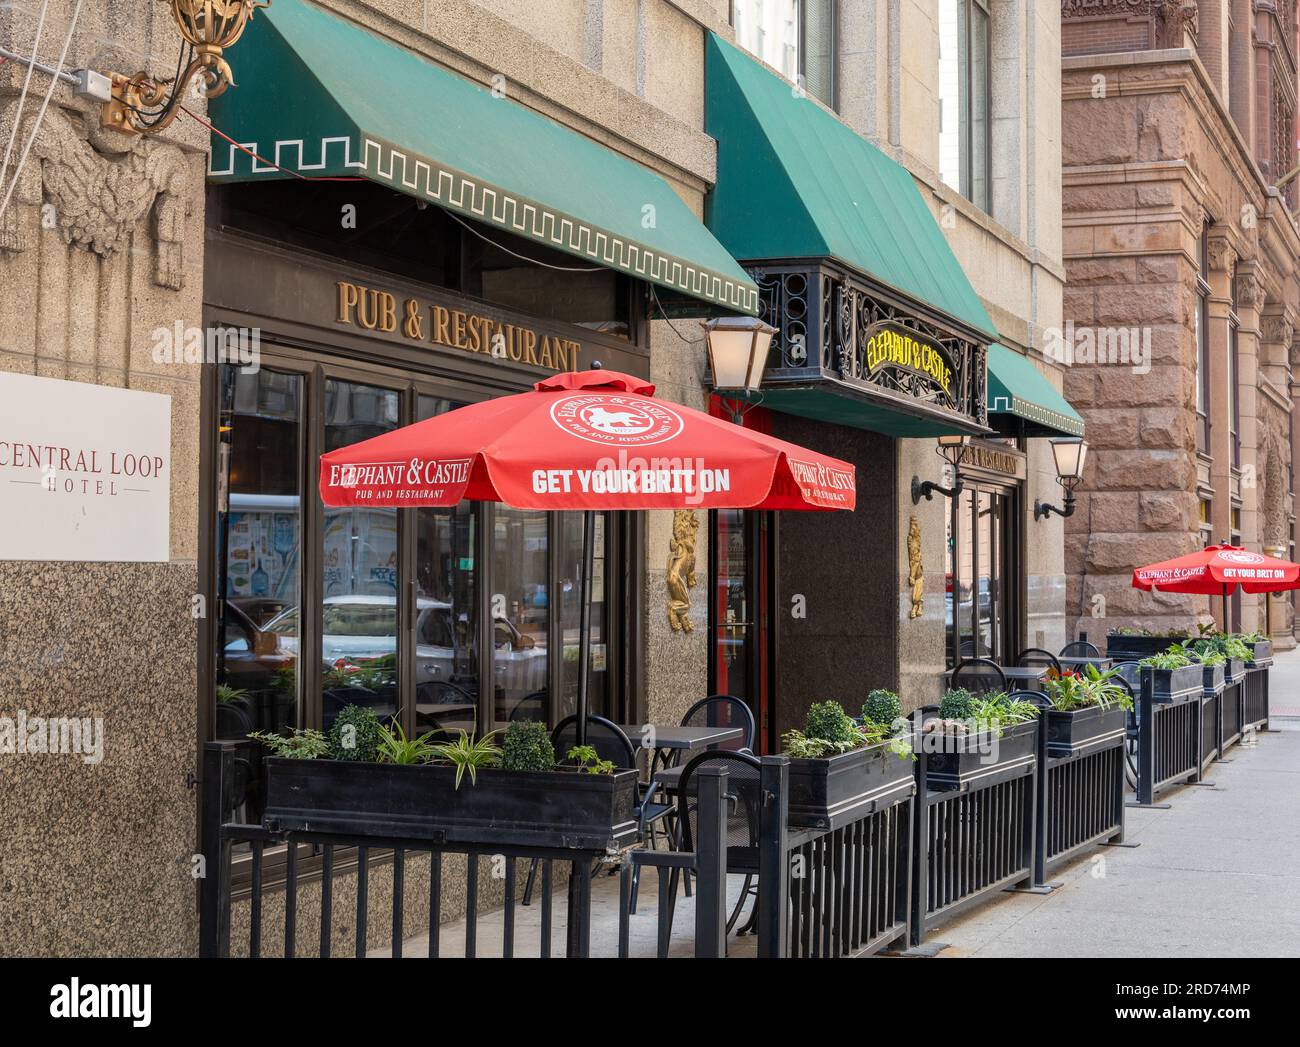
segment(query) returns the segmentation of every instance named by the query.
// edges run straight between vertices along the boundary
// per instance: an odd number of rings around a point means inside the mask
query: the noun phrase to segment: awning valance
[[[279,0],[259,12],[228,56],[237,86],[209,103],[213,125],[268,162],[308,177],[362,176],[483,223],[707,302],[716,311],[755,314],[758,294],[754,283],[661,177],[497,92],[492,92],[362,28],[300,0]],[[252,180],[287,176],[214,135],[209,177],[216,181]]]
[[[908,171],[852,130],[734,46],[711,34],[707,46],[706,130],[718,140],[718,177],[707,207],[708,226],[733,256],[743,261],[830,257],[938,318],[956,325],[976,341],[996,340],[997,331]]]
[[[1001,414],[1014,416],[1024,421],[1027,435],[1081,437],[1084,433],[1084,421],[1037,367],[1023,355],[999,344],[989,346],[987,400],[990,417]]]

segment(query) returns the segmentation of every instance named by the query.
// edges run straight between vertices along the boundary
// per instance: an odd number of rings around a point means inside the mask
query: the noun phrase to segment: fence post
[[[699,958],[722,958],[726,953],[727,871],[727,791],[728,773],[725,766],[702,766],[697,773],[698,791],[696,866],[695,956]]]
[[[221,948],[221,926],[224,921],[228,927],[228,915],[222,920],[221,907],[229,903],[228,895],[224,897],[221,889],[223,852],[221,846],[221,827],[225,820],[225,795],[227,787],[227,767],[238,743],[215,741],[205,743],[202,753],[201,776],[200,842],[203,861],[203,875],[199,884],[200,920],[200,957],[207,958],[223,955]]]
[[[925,916],[928,905],[928,823],[929,815],[928,792],[928,753],[924,743],[924,734],[919,729],[916,734],[917,748],[916,779],[917,783],[912,830],[910,939],[908,945],[913,948],[918,947],[924,938],[925,928]],[[914,716],[914,723],[920,722],[919,717]]]
[[[1036,766],[1035,780],[1031,791],[1033,806],[1031,851],[1032,885],[1044,886],[1046,882],[1047,795],[1047,757],[1048,709],[1040,708],[1036,744]]]
[[[1153,697],[1154,675],[1151,671],[1142,672],[1139,700],[1138,749],[1138,778],[1136,792],[1137,803],[1150,806],[1154,801],[1155,730]]]
[[[788,954],[789,869],[788,842],[788,789],[789,759],[782,756],[765,756],[761,758],[760,782],[761,808],[760,815],[758,917],[756,926],[759,940],[758,955],[763,958],[785,958]]]

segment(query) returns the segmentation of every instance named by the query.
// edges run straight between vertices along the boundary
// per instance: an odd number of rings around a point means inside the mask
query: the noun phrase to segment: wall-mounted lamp
[[[222,52],[237,42],[256,9],[270,6],[268,0],[168,0],[181,40],[180,60],[186,63],[177,77],[156,79],[142,71],[130,76],[110,72],[112,99],[103,106],[103,125],[122,131],[143,134],[157,133],[167,127],[178,115],[187,86],[197,77],[201,77],[204,92],[208,98],[217,97],[233,84],[233,74]]]
[[[952,488],[947,488],[931,481],[921,481],[917,475],[913,477],[911,490],[913,505],[918,504],[921,499],[931,500],[935,492],[951,499],[956,497],[964,490],[958,467],[961,459],[962,451],[968,440],[965,434],[946,434],[938,437],[936,451],[952,467],[954,480]]]
[[[1065,499],[1063,508],[1036,500],[1034,508],[1034,521],[1046,518],[1053,513],[1064,518],[1071,516],[1075,507],[1074,489],[1082,480],[1087,448],[1086,442],[1080,438],[1063,438],[1050,440],[1057,473],[1057,481],[1065,489]]]
[[[737,316],[717,318],[704,323],[709,359],[712,388],[720,397],[733,421],[738,422],[747,410],[758,405],[749,398],[759,393],[771,343],[777,329],[756,317]]]

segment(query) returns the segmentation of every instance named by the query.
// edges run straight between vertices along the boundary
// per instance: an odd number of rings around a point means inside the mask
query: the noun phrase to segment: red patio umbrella
[[[1138,568],[1133,571],[1132,586],[1147,591],[1156,590],[1168,592],[1223,596],[1225,625],[1227,621],[1227,596],[1239,586],[1247,593],[1276,592],[1300,588],[1300,565],[1246,550],[1241,547],[1224,544],[1209,546],[1192,554]]]
[[[585,736],[595,512],[607,510],[743,508],[747,509],[852,510],[856,503],[854,466],[683,406],[653,398],[654,384],[619,372],[595,369],[559,374],[535,384],[533,391],[473,404],[320,456],[320,489],[323,502],[330,507],[438,507],[454,505],[464,499],[500,501],[519,509],[584,511],[584,541],[577,714],[580,743]]]

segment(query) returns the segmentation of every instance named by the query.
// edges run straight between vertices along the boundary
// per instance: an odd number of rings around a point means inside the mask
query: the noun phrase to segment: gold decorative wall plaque
[[[916,619],[923,614],[924,572],[921,553],[921,533],[917,517],[911,515],[907,540],[909,564],[909,574],[908,578],[911,589],[911,607],[908,619]]]
[[[696,564],[696,542],[700,525],[695,510],[674,510],[666,581],[668,619],[673,630],[688,633],[694,629],[690,617],[690,590],[697,585]]]

